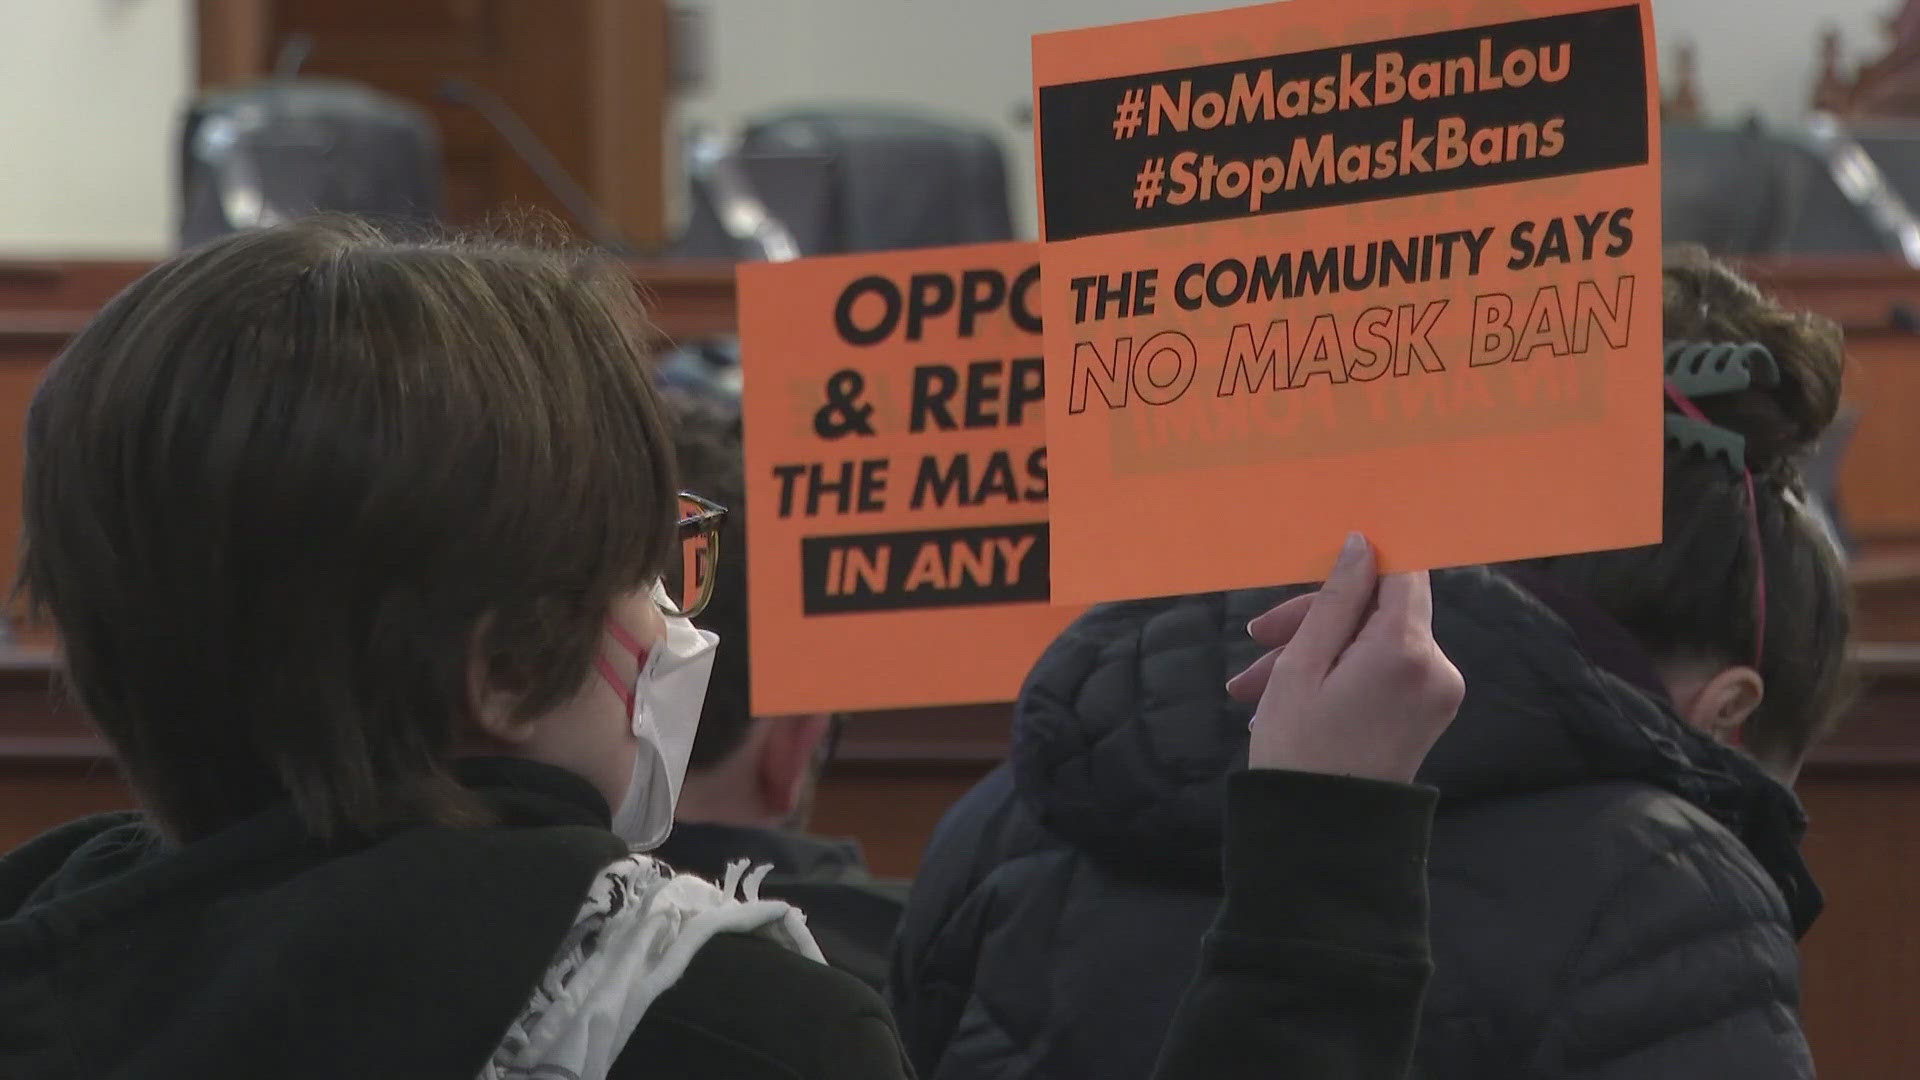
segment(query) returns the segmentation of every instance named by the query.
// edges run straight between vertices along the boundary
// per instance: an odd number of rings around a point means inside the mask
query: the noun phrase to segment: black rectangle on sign
[[[1250,60],[1040,88],[1039,95],[1045,237],[1048,241],[1437,192],[1647,163],[1647,85],[1639,8],[1621,7]],[[1398,52],[1402,78],[1420,64],[1440,63],[1442,95],[1414,101],[1407,90],[1391,104],[1370,103],[1374,79],[1342,81],[1344,55],[1347,76],[1375,72],[1379,56]],[[1481,68],[1501,69],[1508,54],[1556,48],[1568,44],[1568,64],[1557,82],[1530,76],[1525,85],[1481,89]],[[1448,132],[1498,132],[1499,149],[1448,168],[1435,167],[1435,141],[1444,124]],[[1269,73],[1276,96],[1287,83],[1307,80],[1308,94],[1290,99],[1305,115],[1264,119],[1261,73]],[[1155,84],[1177,105],[1183,81],[1190,81],[1184,133],[1167,121],[1150,133],[1151,120],[1169,115],[1153,106]],[[1286,181],[1252,205],[1256,174],[1272,179],[1276,160]],[[1316,84],[1331,75],[1334,98],[1325,112],[1312,112]],[[1246,172],[1200,180],[1209,155],[1218,169],[1237,161]],[[1539,128],[1554,117],[1561,121],[1556,152]],[[1220,95],[1201,111],[1194,105],[1208,93]],[[1365,175],[1339,167],[1343,150],[1351,164]],[[1244,179],[1238,195],[1221,194]],[[1185,188],[1186,202],[1169,201]],[[1237,105],[1235,75],[1243,77]],[[1147,180],[1158,161],[1160,179]]]
[[[806,538],[801,541],[803,613],[815,615],[1048,601],[1050,572],[1046,523],[879,534],[843,535]]]

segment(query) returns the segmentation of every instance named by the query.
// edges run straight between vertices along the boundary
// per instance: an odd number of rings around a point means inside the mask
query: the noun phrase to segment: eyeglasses
[[[705,610],[712,598],[715,584],[721,536],[728,512],[726,508],[692,493],[682,492],[679,496],[679,515],[677,533],[680,545],[680,556],[669,568],[662,582],[669,603],[665,606],[669,614],[692,619]]]

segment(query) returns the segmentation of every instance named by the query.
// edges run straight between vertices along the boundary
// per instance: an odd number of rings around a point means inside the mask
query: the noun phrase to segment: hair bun
[[[1844,362],[1843,337],[1837,325],[1821,316],[1785,309],[1726,266],[1694,248],[1669,252],[1664,275],[1664,331],[1666,338],[1731,343],[1753,342],[1767,347],[1781,375],[1775,386],[1704,397],[1696,405],[1714,422],[1744,436],[1748,468],[1766,473],[1796,460],[1810,450],[1836,418],[1839,409]]]

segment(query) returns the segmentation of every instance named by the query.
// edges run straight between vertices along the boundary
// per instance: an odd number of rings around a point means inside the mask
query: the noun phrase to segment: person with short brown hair
[[[689,622],[706,583],[682,556],[712,543],[724,510],[677,496],[670,430],[646,371],[645,322],[624,269],[589,255],[482,240],[400,240],[340,219],[232,235],[158,266],[109,303],[50,368],[28,416],[22,589],[57,628],[73,693],[110,744],[147,813],[88,818],[39,838],[0,863],[0,1072],[7,1076],[519,1077],[548,1076],[900,1077],[908,1074],[884,1006],[868,987],[824,965],[801,916],[736,866],[719,887],[640,855],[668,831],[715,642]]]
[[[319,838],[368,836],[404,823],[464,824],[489,817],[480,799],[454,779],[452,759],[473,719],[499,731],[568,704],[603,644],[607,608],[647,586],[678,553],[672,454],[663,415],[639,360],[643,316],[619,271],[573,254],[488,243],[395,245],[365,226],[347,220],[235,236],[159,268],[115,299],[75,340],[38,390],[28,419],[21,586],[58,628],[70,683],[159,825],[176,841],[195,841],[290,798],[302,826]],[[608,789],[620,771],[588,755],[564,763]],[[476,659],[493,684],[475,691]]]

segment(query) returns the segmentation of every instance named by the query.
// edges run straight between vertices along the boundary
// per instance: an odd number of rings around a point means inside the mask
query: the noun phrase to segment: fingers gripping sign
[[[1249,635],[1271,650],[1227,684],[1232,697],[1257,706],[1250,730],[1249,767],[1327,773],[1398,782],[1410,782],[1433,744],[1451,722],[1465,693],[1463,679],[1433,639],[1430,581],[1425,571],[1380,577],[1372,548],[1358,533],[1350,536],[1330,576],[1317,592],[1290,599],[1249,623]]]

